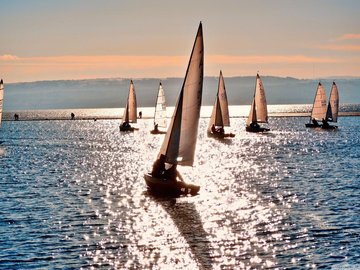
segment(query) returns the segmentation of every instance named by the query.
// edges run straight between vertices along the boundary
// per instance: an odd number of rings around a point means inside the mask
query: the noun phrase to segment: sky
[[[224,0],[220,1],[206,0],[183,0],[179,1],[159,0],[146,1],[130,0],[0,0],[0,26],[1,32],[0,55],[0,76],[6,83],[47,80],[106,78],[154,78],[183,77],[195,37],[199,22],[203,23],[205,54],[205,76],[218,76],[221,69],[225,77],[236,76],[255,76],[258,71],[262,75],[315,79],[329,77],[360,76],[360,0]]]

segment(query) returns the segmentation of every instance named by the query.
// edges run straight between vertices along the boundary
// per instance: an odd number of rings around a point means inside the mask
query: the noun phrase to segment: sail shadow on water
[[[161,206],[171,218],[174,223],[180,234],[186,241],[189,246],[190,250],[192,254],[195,258],[201,269],[211,269],[214,262],[211,256],[210,251],[211,249],[210,242],[208,239],[208,233],[204,230],[203,223],[199,214],[193,202],[184,201],[168,197],[169,198],[162,198],[154,197],[154,200],[161,205]]]

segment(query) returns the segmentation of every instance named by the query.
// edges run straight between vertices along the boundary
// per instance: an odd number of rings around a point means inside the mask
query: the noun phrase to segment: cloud
[[[340,40],[355,40],[360,39],[360,34],[353,34],[347,33],[349,34],[345,34],[339,38],[337,39]]]
[[[356,51],[360,51],[360,45],[323,45],[325,46],[320,46],[320,48],[325,50],[342,51],[347,52],[352,51],[352,52]]]
[[[11,61],[20,59],[17,57],[18,56],[7,54],[3,54],[5,55],[0,55],[0,60],[7,61]]]

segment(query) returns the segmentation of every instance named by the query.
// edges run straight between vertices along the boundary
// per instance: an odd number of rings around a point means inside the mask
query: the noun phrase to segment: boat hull
[[[208,132],[208,136],[210,137],[219,138],[235,137],[235,134],[231,133],[216,133]]]
[[[304,125],[308,128],[320,128],[323,126],[321,125],[317,125],[312,123],[308,123]]]
[[[268,128],[262,128],[260,127],[256,128],[248,126],[246,126],[246,131],[248,132],[252,132],[256,133],[261,132],[266,132],[271,130]]]
[[[120,125],[119,127],[120,131],[125,132],[132,132],[139,129],[132,127],[124,127]]]
[[[153,134],[166,134],[166,131],[155,130],[151,130],[150,133]]]
[[[338,126],[334,126],[328,125],[330,126],[324,126],[324,125],[320,128],[327,130],[333,130],[338,128]]]
[[[144,177],[146,183],[150,191],[151,191],[158,194],[169,196],[192,195],[192,196],[196,195],[199,191],[200,190],[200,186],[175,180],[175,181],[168,180],[156,178],[154,177],[150,174],[145,174]]]

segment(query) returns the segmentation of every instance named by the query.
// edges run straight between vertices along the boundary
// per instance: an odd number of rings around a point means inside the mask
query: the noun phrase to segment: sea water
[[[258,134],[245,132],[245,118],[232,118],[230,131],[237,135],[233,139],[220,140],[206,137],[207,117],[200,120],[194,167],[178,167],[184,179],[202,186],[199,195],[193,197],[169,198],[156,198],[147,192],[143,174],[150,170],[165,135],[151,135],[152,119],[139,119],[136,133],[119,133],[119,120],[49,121],[3,121],[0,135],[0,269],[56,268],[151,269],[360,269],[360,263],[360,117],[340,117],[338,123],[339,129],[334,131],[304,128],[308,118],[300,117],[271,117],[269,121],[270,133]]]

